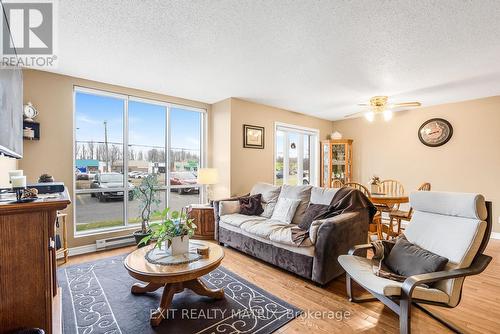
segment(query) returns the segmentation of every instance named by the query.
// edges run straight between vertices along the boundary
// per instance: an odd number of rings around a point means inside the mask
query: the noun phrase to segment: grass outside
[[[76,231],[78,232],[106,228],[110,228],[115,227],[124,226],[123,220],[118,219],[116,220],[100,221],[96,222],[80,224],[76,224]],[[159,220],[161,216],[160,212],[156,212],[151,215],[151,221]],[[139,218],[129,218],[129,224],[139,224],[142,220]]]

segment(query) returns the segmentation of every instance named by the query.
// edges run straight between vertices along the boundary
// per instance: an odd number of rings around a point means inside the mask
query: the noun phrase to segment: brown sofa
[[[366,242],[369,222],[369,215],[368,211],[345,213],[335,217],[322,220],[314,221],[309,230],[309,237],[299,247],[292,241],[291,228],[299,224],[309,203],[322,204],[330,204],[336,190],[309,186],[275,186],[263,183],[258,183],[252,189],[250,194],[262,194],[262,200],[264,211],[260,216],[249,216],[236,213],[220,214],[221,201],[214,201],[215,227],[215,238],[222,244],[239,250],[250,255],[323,285],[340,275],[344,272],[337,259],[339,255],[346,254],[352,246]],[[287,198],[299,199],[300,203],[290,224],[271,219],[275,204],[280,196]]]

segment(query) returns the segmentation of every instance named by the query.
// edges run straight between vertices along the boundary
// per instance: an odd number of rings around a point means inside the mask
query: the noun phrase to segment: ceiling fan
[[[368,121],[372,122],[377,114],[383,114],[384,120],[389,121],[392,117],[393,112],[392,109],[402,108],[417,107],[421,106],[421,102],[406,102],[391,104],[393,103],[388,103],[388,96],[375,96],[370,99],[369,103],[358,104],[358,106],[367,107],[370,109],[367,111],[358,112],[344,116],[344,118],[349,118],[357,116],[363,114]]]

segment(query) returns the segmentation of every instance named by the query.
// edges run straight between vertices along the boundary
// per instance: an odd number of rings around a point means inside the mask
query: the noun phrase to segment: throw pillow
[[[275,186],[271,184],[259,182],[253,186],[249,195],[262,194],[261,202],[264,212],[260,215],[263,217],[270,218],[273,212],[281,190],[281,186]]]
[[[300,203],[300,199],[296,199],[284,198],[280,197],[277,202],[272,215],[271,219],[280,221],[285,223],[290,224]]]
[[[222,216],[232,214],[240,213],[240,205],[239,200],[229,200],[227,201],[220,201],[219,204],[219,216]]]
[[[329,205],[319,204],[315,204],[311,203],[307,208],[303,217],[302,216],[302,220],[298,226],[302,229],[305,230],[309,230],[310,227],[313,221],[325,214],[328,210],[329,209]]]
[[[239,198],[240,209],[240,213],[244,215],[255,216],[256,216],[260,215],[263,211],[263,209],[261,203],[261,199],[262,195],[260,194],[250,196],[242,197]]]
[[[301,221],[307,207],[308,207],[310,200],[312,186],[308,185],[294,186],[286,185],[282,185],[280,193],[278,200],[282,198],[294,199],[294,200],[298,199],[300,202],[293,218],[292,222],[298,225]]]
[[[386,266],[392,271],[397,274],[408,277],[414,275],[429,273],[443,270],[445,266],[448,262],[447,258],[441,256],[426,250],[410,242],[405,237],[399,237],[389,254],[383,261]]]

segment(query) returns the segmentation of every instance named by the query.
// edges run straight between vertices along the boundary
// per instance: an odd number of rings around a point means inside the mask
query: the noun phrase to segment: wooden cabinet
[[[321,141],[321,186],[329,188],[334,187],[334,181],[339,180],[344,184],[352,181],[352,146],[353,140],[349,139],[342,139],[340,140],[329,140]]]
[[[197,227],[194,234],[193,238],[197,239],[201,239],[210,240],[214,239],[215,226],[214,225],[214,214],[213,207],[208,205],[190,205],[188,208],[188,217],[195,220],[193,221]]]
[[[41,199],[31,203],[13,204],[4,202],[0,204],[0,333],[6,333],[25,328],[42,328],[48,334],[60,331],[60,305],[57,285],[56,274],[55,225],[57,211],[65,209],[70,202],[66,192],[59,195],[57,199]]]

